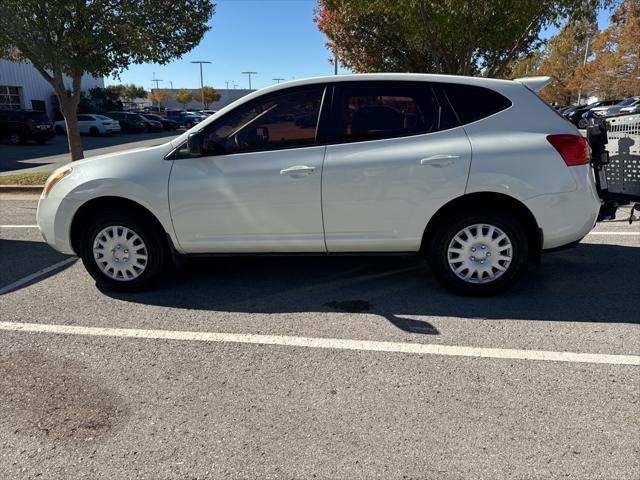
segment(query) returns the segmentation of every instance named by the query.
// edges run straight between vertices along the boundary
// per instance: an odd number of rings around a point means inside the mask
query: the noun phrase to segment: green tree
[[[122,110],[123,106],[120,100],[120,95],[109,86],[105,88],[95,87],[89,90],[89,96],[98,113],[105,113],[111,111],[115,111]]]
[[[209,86],[205,86],[201,89],[199,89],[193,95],[195,99],[200,100],[203,98],[203,92],[204,94],[204,104],[203,108],[208,109],[210,104],[219,100],[220,96],[219,92],[214,88]]]
[[[125,103],[130,104],[135,100],[139,98],[145,99],[148,95],[148,92],[142,86],[138,86],[134,84],[127,84],[123,85],[121,97]]]
[[[482,73],[491,77],[507,76],[514,63],[542,45],[540,33],[548,25],[558,25],[565,19],[593,18],[599,6],[612,4],[617,0],[411,0],[393,2],[388,0],[319,0],[314,17],[319,29],[328,37],[328,46],[339,58],[342,64],[357,72],[392,71],[426,72],[470,75]]]
[[[176,94],[174,99],[186,109],[186,105],[193,100],[193,91],[189,89],[180,89]]]
[[[164,64],[181,56],[195,47],[210,28],[207,23],[214,13],[215,5],[209,0],[144,1],[140,0],[1,0],[0,5],[0,56],[8,59],[29,61],[53,87],[59,100],[60,108],[66,122],[71,160],[84,158],[76,117],[81,91],[82,77],[85,72],[97,76],[116,76],[129,65],[149,62]],[[68,92],[64,76],[70,77],[71,88]]]

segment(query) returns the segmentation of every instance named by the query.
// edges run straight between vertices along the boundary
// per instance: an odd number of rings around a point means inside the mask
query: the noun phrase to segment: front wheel
[[[528,242],[522,225],[508,212],[492,211],[474,211],[458,218],[443,223],[436,231],[429,246],[428,259],[435,276],[448,288],[458,293],[469,295],[491,295],[509,286],[523,270],[528,258]]]
[[[90,224],[85,227],[80,243],[80,255],[86,269],[99,285],[113,290],[126,291],[140,290],[148,286],[159,277],[165,266],[166,250],[162,233],[153,223],[142,217],[115,211],[105,211],[93,218]]]
[[[578,122],[577,126],[578,126],[579,129],[586,129],[589,123],[587,119],[583,118],[581,118]]]

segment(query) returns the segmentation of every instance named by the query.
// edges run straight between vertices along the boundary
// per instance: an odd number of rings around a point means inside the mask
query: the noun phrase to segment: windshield
[[[630,97],[617,104],[620,106],[629,106],[634,104],[637,100],[636,98]]]

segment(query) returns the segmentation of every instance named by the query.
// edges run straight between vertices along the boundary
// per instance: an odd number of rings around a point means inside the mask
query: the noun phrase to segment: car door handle
[[[300,165],[296,165],[284,169],[280,171],[280,175],[285,175],[290,176],[294,178],[298,178],[312,174],[315,172],[315,167],[309,166]]]
[[[420,165],[425,165],[440,168],[454,164],[456,159],[461,157],[457,155],[437,154],[420,160]]]

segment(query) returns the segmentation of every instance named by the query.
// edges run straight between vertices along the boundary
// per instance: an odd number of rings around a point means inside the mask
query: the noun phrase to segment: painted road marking
[[[38,228],[38,225],[0,225],[0,228]]]
[[[490,348],[428,344],[355,340],[344,339],[228,333],[133,329],[60,325],[10,322],[0,322],[0,330],[16,332],[41,333],[68,335],[95,336],[141,339],[153,339],[187,341],[268,345],[346,350],[404,353],[415,354],[524,360],[640,366],[640,356],[546,351]]]
[[[0,288],[0,295],[4,294],[32,281],[55,270],[63,267],[77,260],[77,257],[70,257],[50,266],[40,270],[34,273],[20,279],[4,287]]]

